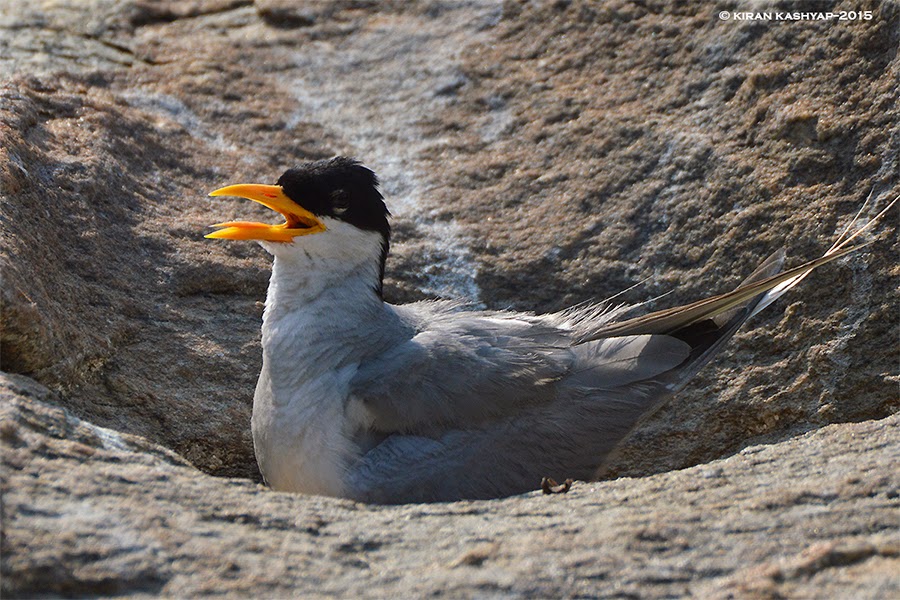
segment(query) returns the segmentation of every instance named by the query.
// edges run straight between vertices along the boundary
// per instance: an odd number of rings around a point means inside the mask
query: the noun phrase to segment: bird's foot
[[[559,484],[552,478],[543,477],[541,483],[541,488],[544,494],[563,494],[568,492],[574,482],[571,478],[566,479],[562,484]]]

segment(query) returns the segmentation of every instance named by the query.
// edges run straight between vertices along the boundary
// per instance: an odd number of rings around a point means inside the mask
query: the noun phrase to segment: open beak
[[[208,196],[236,196],[252,200],[280,213],[285,217],[285,223],[274,225],[262,223],[239,221],[220,223],[211,226],[220,229],[206,235],[205,238],[244,240],[257,240],[275,242],[291,242],[295,236],[309,235],[322,232],[327,229],[321,220],[285,195],[281,186],[275,185],[247,184],[236,184],[212,191]]]

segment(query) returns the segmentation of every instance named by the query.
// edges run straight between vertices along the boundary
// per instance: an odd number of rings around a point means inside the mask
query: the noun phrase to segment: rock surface
[[[765,441],[765,472],[740,473],[758,454],[740,454],[717,464],[733,475],[726,490],[702,468],[579,487],[567,496],[514,498],[502,502],[388,509],[265,493],[259,487],[248,427],[252,392],[260,362],[258,328],[270,263],[257,246],[203,240],[206,225],[231,218],[270,218],[244,201],[205,198],[210,189],[241,181],[270,182],[296,162],[339,154],[357,155],[379,173],[395,219],[386,293],[395,302],[436,295],[466,296],[489,306],[549,311],[646,282],[621,298],[634,303],[675,290],[652,307],[673,306],[735,285],[765,256],[784,244],[795,264],[825,250],[870,194],[879,207],[898,194],[900,8],[896,2],[816,3],[810,10],[873,10],[871,21],[725,22],[716,16],[732,4],[676,6],[638,2],[353,2],[93,0],[70,4],[47,0],[0,7],[0,249],[3,371],[17,373],[4,400],[4,594],[187,593],[310,590],[326,593],[591,594],[799,595],[818,589],[857,595],[898,585],[886,575],[898,550],[884,532],[897,525],[895,472],[898,399],[897,217],[884,219],[868,251],[822,269],[744,330],[682,394],[634,433],[606,474],[637,477],[702,464]],[[817,477],[832,482],[835,494],[807,495]],[[874,469],[854,483],[853,459]],[[437,558],[427,551],[435,539],[447,539]],[[804,472],[792,452],[822,469]],[[745,528],[730,526],[737,514],[753,521]],[[729,513],[727,491],[740,499]]]
[[[65,595],[76,596],[110,595],[188,597],[213,593],[260,597],[509,597],[797,597],[889,598],[897,595],[900,554],[896,532],[900,495],[898,416],[863,423],[827,427],[780,444],[748,447],[730,458],[680,471],[596,484],[577,483],[567,495],[542,495],[538,492],[502,500],[393,507],[365,506],[346,501],[269,492],[245,479],[221,479],[201,474],[166,450],[89,425],[47,402],[51,394],[24,377],[2,379],[3,409],[3,596]]]

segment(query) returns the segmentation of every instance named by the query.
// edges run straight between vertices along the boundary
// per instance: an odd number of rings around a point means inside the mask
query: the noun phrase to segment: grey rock
[[[68,595],[190,596],[419,597],[434,595],[520,597],[822,597],[887,598],[899,594],[897,527],[900,447],[900,419],[897,415],[878,421],[830,426],[776,445],[748,447],[732,457],[680,471],[593,484],[576,483],[568,494],[543,495],[538,492],[502,500],[388,507],[271,492],[244,479],[215,478],[199,472],[162,448],[127,435],[110,443],[110,435],[49,403],[53,394],[23,377],[3,376],[2,399],[3,589],[4,596]]]
[[[648,478],[577,485],[568,495],[515,497],[501,502],[387,509],[269,493],[259,487],[249,432],[250,401],[260,359],[258,326],[270,263],[259,247],[203,240],[206,225],[231,218],[271,218],[244,201],[205,198],[206,191],[240,181],[271,182],[296,162],[342,153],[358,156],[381,174],[396,226],[385,291],[393,301],[462,293],[489,307],[546,310],[613,294],[646,279],[621,300],[635,303],[675,290],[652,305],[656,309],[729,289],[782,244],[797,263],[825,250],[870,193],[879,205],[898,195],[899,111],[896,94],[900,10],[895,2],[872,3],[873,19],[837,22],[721,22],[713,5],[655,6],[626,2],[303,2],[216,0],[6,3],[0,13],[0,355],[8,377],[4,399],[3,591],[12,594],[315,594],[580,595],[896,595],[894,521],[897,393],[897,218],[884,219],[867,251],[820,270],[743,332],[684,392],[635,432],[605,475],[638,477],[701,465]],[[818,479],[836,494],[813,498]],[[859,10],[861,6],[838,2],[830,10]]]

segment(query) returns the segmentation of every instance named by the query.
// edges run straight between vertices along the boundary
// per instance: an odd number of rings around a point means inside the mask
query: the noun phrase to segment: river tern
[[[547,314],[471,309],[459,301],[431,300],[396,306],[384,301],[382,283],[390,239],[389,215],[375,174],[356,160],[339,157],[308,163],[285,172],[275,185],[239,184],[217,189],[210,196],[238,196],[260,203],[284,215],[285,223],[228,222],[218,224],[208,238],[258,241],[274,258],[262,324],[262,367],[254,397],[251,426],[258,465],[266,483],[276,490],[341,497],[376,503],[430,502],[502,497],[537,489],[544,478],[590,480],[623,438],[691,378],[745,322],[803,279],[811,270],[859,248],[847,232],[820,258],[782,272],[783,249],[770,256],[735,291],[629,319],[626,307],[613,307],[607,302],[581,304],[559,312]]]

